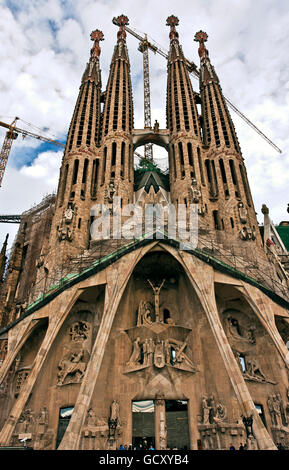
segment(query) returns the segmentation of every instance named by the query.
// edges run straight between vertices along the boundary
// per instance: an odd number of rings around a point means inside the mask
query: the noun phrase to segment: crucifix
[[[160,319],[159,300],[160,292],[165,282],[165,280],[164,278],[160,286],[154,286],[150,280],[148,278],[147,282],[148,281],[154,292],[155,313],[155,321],[158,322],[163,321],[163,319]]]

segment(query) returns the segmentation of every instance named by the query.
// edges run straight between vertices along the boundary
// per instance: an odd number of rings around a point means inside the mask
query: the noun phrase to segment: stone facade
[[[133,103],[125,27],[129,20],[123,15],[113,20],[119,28],[106,90],[102,93],[99,61],[102,32],[95,30],[90,37],[94,43],[81,85],[69,132],[61,169],[57,194],[24,215],[9,261],[1,291],[0,370],[0,446],[18,446],[24,437],[33,449],[85,450],[118,448],[122,444],[137,446],[153,444],[155,448],[226,449],[246,443],[249,449],[276,449],[279,443],[289,448],[289,381],[288,368],[289,306],[288,277],[262,243],[239,144],[218,80],[205,48],[206,34],[201,31],[196,34],[201,61],[199,94],[193,91],[177,31],[178,19],[172,15],[167,21],[170,31],[167,92],[167,129],[133,129]],[[165,208],[170,204],[198,204],[199,222],[198,246],[183,250],[178,240],[157,229],[151,239],[143,229],[140,236],[130,240],[123,239],[93,240],[90,233],[93,205],[105,203],[110,207],[115,196],[119,197],[122,205],[133,202],[142,207],[147,203],[157,203]],[[170,169],[169,178],[152,168],[140,174],[133,170],[133,151],[148,141],[168,149]],[[5,271],[5,243],[1,253],[1,277]],[[201,104],[202,114],[198,114],[197,104]]]

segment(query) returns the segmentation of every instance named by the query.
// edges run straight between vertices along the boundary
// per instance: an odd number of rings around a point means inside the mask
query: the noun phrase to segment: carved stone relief
[[[209,397],[209,398],[205,395],[204,395],[201,402],[202,414],[201,413],[202,419],[202,424],[206,425],[210,424],[219,423],[225,422],[227,419],[227,410],[225,406],[223,404],[219,403],[215,404],[214,396]]]
[[[268,396],[267,400],[267,404],[270,415],[271,421],[272,426],[277,427],[281,429],[283,427],[287,427],[288,423],[287,415],[283,400],[280,394],[281,393],[279,393]]]
[[[87,321],[83,320],[79,320],[72,323],[68,330],[68,340],[65,344],[62,359],[58,362],[57,381],[57,385],[60,386],[76,383],[80,383],[84,375],[89,357],[88,349],[90,348],[91,332],[91,324]]]
[[[32,445],[35,450],[45,449],[51,446],[53,439],[54,434],[53,431],[48,429],[48,413],[46,407],[42,407],[38,415],[35,416],[35,414],[30,408],[26,408],[22,413],[18,421],[13,434],[11,441],[12,445],[19,445],[19,441],[25,438],[27,447]]]
[[[152,366],[161,369],[167,366],[191,372],[196,372],[196,366],[190,357],[187,338],[192,330],[175,325],[175,322],[171,315],[169,308],[160,308],[160,294],[165,282],[165,278],[158,284],[147,278],[147,281],[153,291],[154,297],[154,307],[150,301],[142,299],[139,304],[136,321],[136,326],[126,331],[132,342],[132,348],[130,356],[126,364],[125,372],[131,372],[143,369]]]
[[[80,342],[84,341],[88,339],[89,331],[90,333],[91,328],[89,323],[84,321],[77,321],[70,327],[70,331],[69,332],[71,339],[71,341]]]
[[[60,386],[75,383],[80,383],[83,377],[87,364],[87,358],[85,361],[85,352],[82,348],[80,351],[70,352],[60,361],[58,365],[58,369],[57,378],[58,378],[57,385]]]
[[[254,229],[249,228],[245,226],[240,230],[239,234],[239,238],[242,240],[255,240],[256,238],[256,230]]]
[[[267,377],[262,370],[261,366],[257,358],[246,358],[246,362],[247,368],[243,373],[245,379],[258,382],[265,382],[273,384],[277,383],[267,378]]]
[[[255,324],[247,319],[243,316],[243,321],[239,319],[239,315],[233,312],[226,315],[225,324],[226,333],[231,340],[245,343],[250,344],[256,344],[256,339],[255,334],[256,328]]]
[[[171,338],[161,339],[158,337],[155,339],[146,337],[143,341],[138,336],[133,343],[131,356],[126,364],[126,372],[142,369],[150,366],[154,366],[159,369],[168,366],[192,372],[196,372],[196,367],[195,365],[185,352],[187,345],[186,341],[181,341]]]
[[[59,241],[67,240],[70,241],[73,239],[73,233],[76,225],[76,221],[77,209],[76,205],[70,201],[67,206],[63,213],[63,217],[60,225],[58,228],[58,237]]]
[[[34,413],[30,408],[26,408],[21,414],[19,419],[15,427],[15,429],[10,441],[11,445],[19,446],[19,441],[25,438],[26,440],[25,445],[29,445],[34,439],[35,431],[35,422],[36,424]]]
[[[203,395],[201,402],[201,413],[199,416],[199,421],[198,428],[200,435],[203,449],[208,450],[216,449],[223,450],[228,450],[230,445],[234,445],[237,450],[240,445],[246,443],[246,433],[244,425],[240,420],[229,422],[227,410],[226,406],[220,402],[215,402],[214,396]]]
[[[30,373],[30,368],[28,369],[26,368],[22,370],[16,372],[15,387],[15,394],[17,395],[21,392],[21,388],[22,388]]]

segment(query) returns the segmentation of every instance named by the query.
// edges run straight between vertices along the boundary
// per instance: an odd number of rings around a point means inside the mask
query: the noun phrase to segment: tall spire
[[[132,89],[130,71],[130,65],[126,41],[126,35],[125,26],[130,23],[126,15],[120,15],[111,21],[120,28],[117,33],[117,43],[114,50],[111,62],[109,75],[106,89],[102,125],[102,159],[100,169],[100,184],[102,188],[99,193],[102,200],[106,198],[107,188],[114,185],[115,189],[115,196],[119,196],[125,204],[132,201],[133,185],[133,154],[132,137],[131,133],[133,128],[133,108]]]
[[[167,124],[171,131],[193,131],[194,137],[200,137],[200,132],[199,128],[198,115],[193,91],[181,45],[179,43],[179,35],[176,28],[179,23],[177,16],[171,15],[167,20],[167,25],[170,26],[170,46],[168,60],[167,104]]]
[[[101,85],[101,77],[99,65],[99,58],[101,50],[99,43],[100,41],[104,40],[104,36],[102,32],[98,30],[94,30],[90,36],[92,41],[94,41],[94,44],[91,50],[89,63],[88,63],[82,79],[82,83],[90,80],[97,84]]]
[[[211,64],[208,51],[205,45],[209,35],[205,32],[201,30],[195,34],[194,41],[199,42],[200,70],[200,88],[203,116],[203,128],[204,144],[208,146],[214,146],[218,147],[224,145],[228,148],[234,149],[237,153],[241,154],[239,144],[233,123],[223,95],[219,80],[214,68]]]
[[[1,284],[3,281],[7,257],[6,255],[7,247],[8,243],[9,233],[8,233],[3,244],[0,254],[0,291],[1,289]]]
[[[192,182],[199,184],[201,177],[199,162],[202,145],[198,113],[195,100],[195,95],[192,86],[182,48],[179,42],[179,35],[176,28],[179,23],[177,16],[172,15],[167,18],[167,24],[170,28],[169,39],[170,37],[170,45],[168,57],[167,100],[166,112],[167,110],[167,126],[170,131],[170,175],[172,200],[181,203],[192,202],[191,198],[192,194],[191,188]]]
[[[120,27],[119,28],[117,35],[117,45],[115,46],[114,53],[112,60],[112,62],[117,59],[121,57],[125,60],[129,61],[127,48],[126,45],[126,39],[127,35],[126,33],[125,26],[129,24],[129,20],[128,17],[122,14],[122,15],[113,18],[112,23]]]
[[[95,198],[97,183],[97,176],[101,138],[101,73],[99,65],[99,59],[101,51],[100,42],[105,38],[101,30],[95,29],[90,35],[93,45],[90,51],[90,57],[82,77],[80,88],[68,134],[67,142],[61,168],[54,216],[49,244],[53,254],[48,260],[49,265],[60,263],[68,256],[74,256],[88,247],[89,239],[89,215],[91,200]]]
[[[99,65],[99,58],[101,50],[99,44],[100,41],[104,39],[103,32],[96,30],[91,33],[91,38],[94,42],[90,55],[90,59],[83,75],[79,93],[67,138],[67,143],[65,153],[77,150],[80,147],[90,147],[94,148],[99,145],[100,133],[100,123],[101,111],[100,106],[101,84],[101,75]]]
[[[176,41],[178,42],[179,35],[176,29],[176,27],[179,23],[179,19],[176,16],[172,15],[171,16],[167,18],[167,22],[166,25],[169,26],[170,26],[170,32],[169,37],[171,42]]]
[[[233,123],[224,98],[218,77],[210,61],[209,52],[205,44],[208,39],[207,33],[201,30],[195,34],[194,39],[199,45],[198,51],[200,58],[200,92],[203,122],[203,149],[205,181],[207,195],[206,200],[208,211],[208,221],[213,229],[235,232],[238,237],[244,240],[257,240],[260,245],[261,240],[257,229],[258,225],[244,163]]]

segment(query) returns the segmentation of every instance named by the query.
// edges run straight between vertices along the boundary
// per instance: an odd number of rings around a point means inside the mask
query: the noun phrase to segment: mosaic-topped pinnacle
[[[102,31],[98,30],[94,30],[91,34],[90,36],[92,41],[100,42],[98,41],[103,40],[104,40],[104,36]]]
[[[176,27],[179,23],[179,19],[176,16],[172,15],[167,18],[167,22],[166,25],[171,27],[169,36],[171,41],[178,39],[179,36],[177,30],[176,32]]]
[[[91,50],[91,56],[97,59],[99,58],[101,51],[101,49],[99,45],[99,41],[104,40],[104,36],[101,30],[94,30],[91,34],[90,36],[92,41],[94,41],[94,44]]]
[[[208,38],[208,34],[205,32],[201,30],[200,31],[196,33],[194,37],[194,41],[199,42],[200,45],[198,50],[200,58],[207,57],[208,55],[208,51],[205,46],[204,44],[207,40]]]
[[[127,16],[123,15],[121,15],[117,17],[114,17],[112,21],[115,25],[119,26],[119,30],[117,35],[118,41],[118,42],[127,40],[126,39],[126,35],[125,26],[129,24],[129,20]]]
[[[119,26],[121,26],[119,27],[124,26],[129,24],[129,20],[128,17],[122,14],[123,15],[117,16],[119,17],[114,17],[112,21],[113,21],[114,24]]]
[[[174,27],[178,25],[179,24],[179,20],[176,16],[172,15],[167,18],[167,22],[166,25],[169,26]]]

